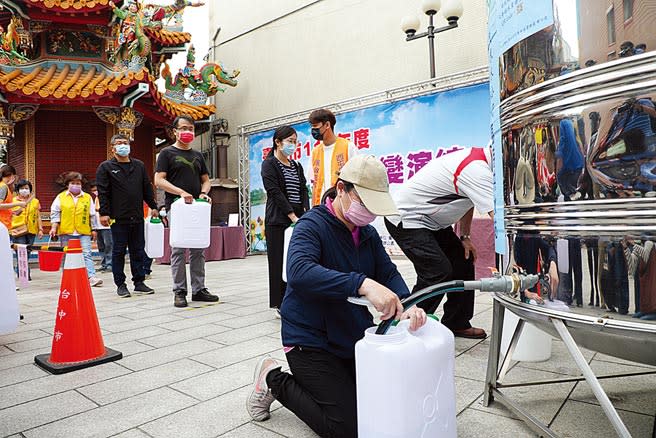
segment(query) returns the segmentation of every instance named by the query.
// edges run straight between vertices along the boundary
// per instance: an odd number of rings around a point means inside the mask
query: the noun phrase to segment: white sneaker
[[[93,277],[89,277],[89,280],[90,286],[94,287],[95,286],[100,286],[103,284],[103,280],[95,276],[91,276]]]
[[[269,372],[281,366],[270,356],[264,356],[259,362],[255,368],[253,389],[246,402],[247,411],[253,420],[258,421],[264,421],[270,418],[270,407],[275,399],[268,387],[266,382],[266,378]]]

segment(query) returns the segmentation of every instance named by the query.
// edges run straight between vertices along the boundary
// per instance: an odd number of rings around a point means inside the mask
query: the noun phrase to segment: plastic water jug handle
[[[371,305],[371,303],[367,298],[359,297],[360,298],[353,297],[349,297],[348,296],[347,301],[353,304],[360,305],[365,307]]]

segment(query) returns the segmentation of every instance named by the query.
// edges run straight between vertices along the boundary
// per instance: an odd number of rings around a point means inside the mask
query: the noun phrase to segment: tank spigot
[[[515,268],[511,274],[503,275],[497,272],[493,273],[493,277],[481,279],[477,281],[464,281],[465,289],[470,290],[479,290],[483,292],[497,292],[515,296],[520,292],[524,290],[529,289],[536,285],[540,278],[538,274],[527,274],[523,269]]]

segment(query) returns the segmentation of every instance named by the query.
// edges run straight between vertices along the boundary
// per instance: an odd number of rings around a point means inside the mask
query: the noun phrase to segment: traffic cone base
[[[105,353],[100,357],[87,361],[67,363],[56,363],[50,362],[50,354],[44,354],[35,356],[34,360],[37,365],[47,371],[53,374],[62,374],[105,363],[115,361],[122,359],[122,353],[118,351],[109,348],[105,348]]]
[[[61,284],[52,343],[51,353],[35,356],[35,363],[42,368],[54,374],[60,374],[104,363],[121,359],[122,353],[105,347],[97,317],[95,305],[84,262],[81,245],[79,239],[71,239],[68,247]]]

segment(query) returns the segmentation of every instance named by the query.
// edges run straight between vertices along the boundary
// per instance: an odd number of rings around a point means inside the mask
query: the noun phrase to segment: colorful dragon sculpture
[[[220,87],[219,84],[224,84],[233,87],[237,86],[238,83],[236,79],[240,72],[239,70],[234,70],[230,73],[226,72],[221,65],[213,63],[209,63],[203,66],[199,71],[194,68],[195,57],[193,45],[189,49],[187,57],[187,66],[179,71],[175,77],[172,76],[169,65],[164,62],[164,67],[161,73],[161,77],[165,80],[166,96],[171,100],[199,105],[205,104],[208,97],[215,95],[219,91],[224,92],[225,88]]]

